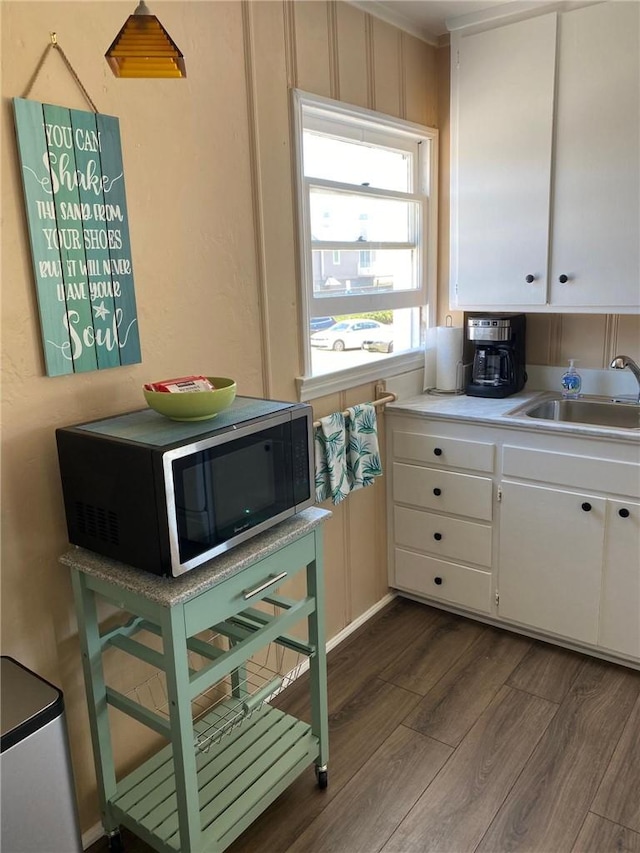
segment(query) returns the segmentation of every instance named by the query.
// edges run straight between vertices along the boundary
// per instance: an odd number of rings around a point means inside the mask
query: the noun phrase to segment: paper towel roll
[[[448,326],[438,326],[436,342],[436,389],[443,391],[458,391],[459,373],[459,364],[462,360],[463,328]]]

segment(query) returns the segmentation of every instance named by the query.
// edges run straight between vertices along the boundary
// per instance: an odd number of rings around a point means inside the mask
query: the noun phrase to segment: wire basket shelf
[[[259,651],[254,657],[248,660],[193,699],[191,704],[194,733],[194,747],[201,752],[207,752],[211,746],[220,742],[222,738],[251,717],[253,713],[272,700],[302,674],[308,668],[308,660],[305,654],[286,649],[276,642],[272,642]],[[127,697],[144,707],[169,719],[169,703],[164,672],[156,670],[153,674],[127,692]],[[228,638],[210,630],[204,641],[222,653],[230,647]],[[190,650],[188,656],[191,673],[196,673],[205,665],[211,662],[209,658]]]

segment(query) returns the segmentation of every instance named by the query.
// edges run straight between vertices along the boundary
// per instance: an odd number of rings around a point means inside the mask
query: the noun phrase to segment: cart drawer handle
[[[250,590],[246,590],[242,593],[245,600],[246,600],[262,592],[271,586],[283,580],[287,576],[287,572],[285,571],[278,575],[269,577],[270,578],[254,589]]]

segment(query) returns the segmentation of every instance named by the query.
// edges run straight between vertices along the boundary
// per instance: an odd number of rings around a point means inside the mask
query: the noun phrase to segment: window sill
[[[410,353],[405,353],[390,357],[378,362],[374,365],[363,365],[315,377],[296,377],[296,383],[299,401],[305,402],[355,387],[363,384],[393,377],[406,372],[424,367],[424,351],[415,351]]]

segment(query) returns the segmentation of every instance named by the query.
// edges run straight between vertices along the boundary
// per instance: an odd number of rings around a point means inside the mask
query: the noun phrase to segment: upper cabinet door
[[[452,306],[457,307],[490,307],[544,305],[547,300],[547,281],[557,16],[553,13],[472,35],[455,37],[452,46],[453,141],[452,162]]]
[[[559,52],[556,121],[556,139],[551,259],[551,303],[557,306],[599,306],[611,308],[640,308],[640,70],[639,59],[640,3],[613,2],[590,6],[563,14],[559,21]]]

